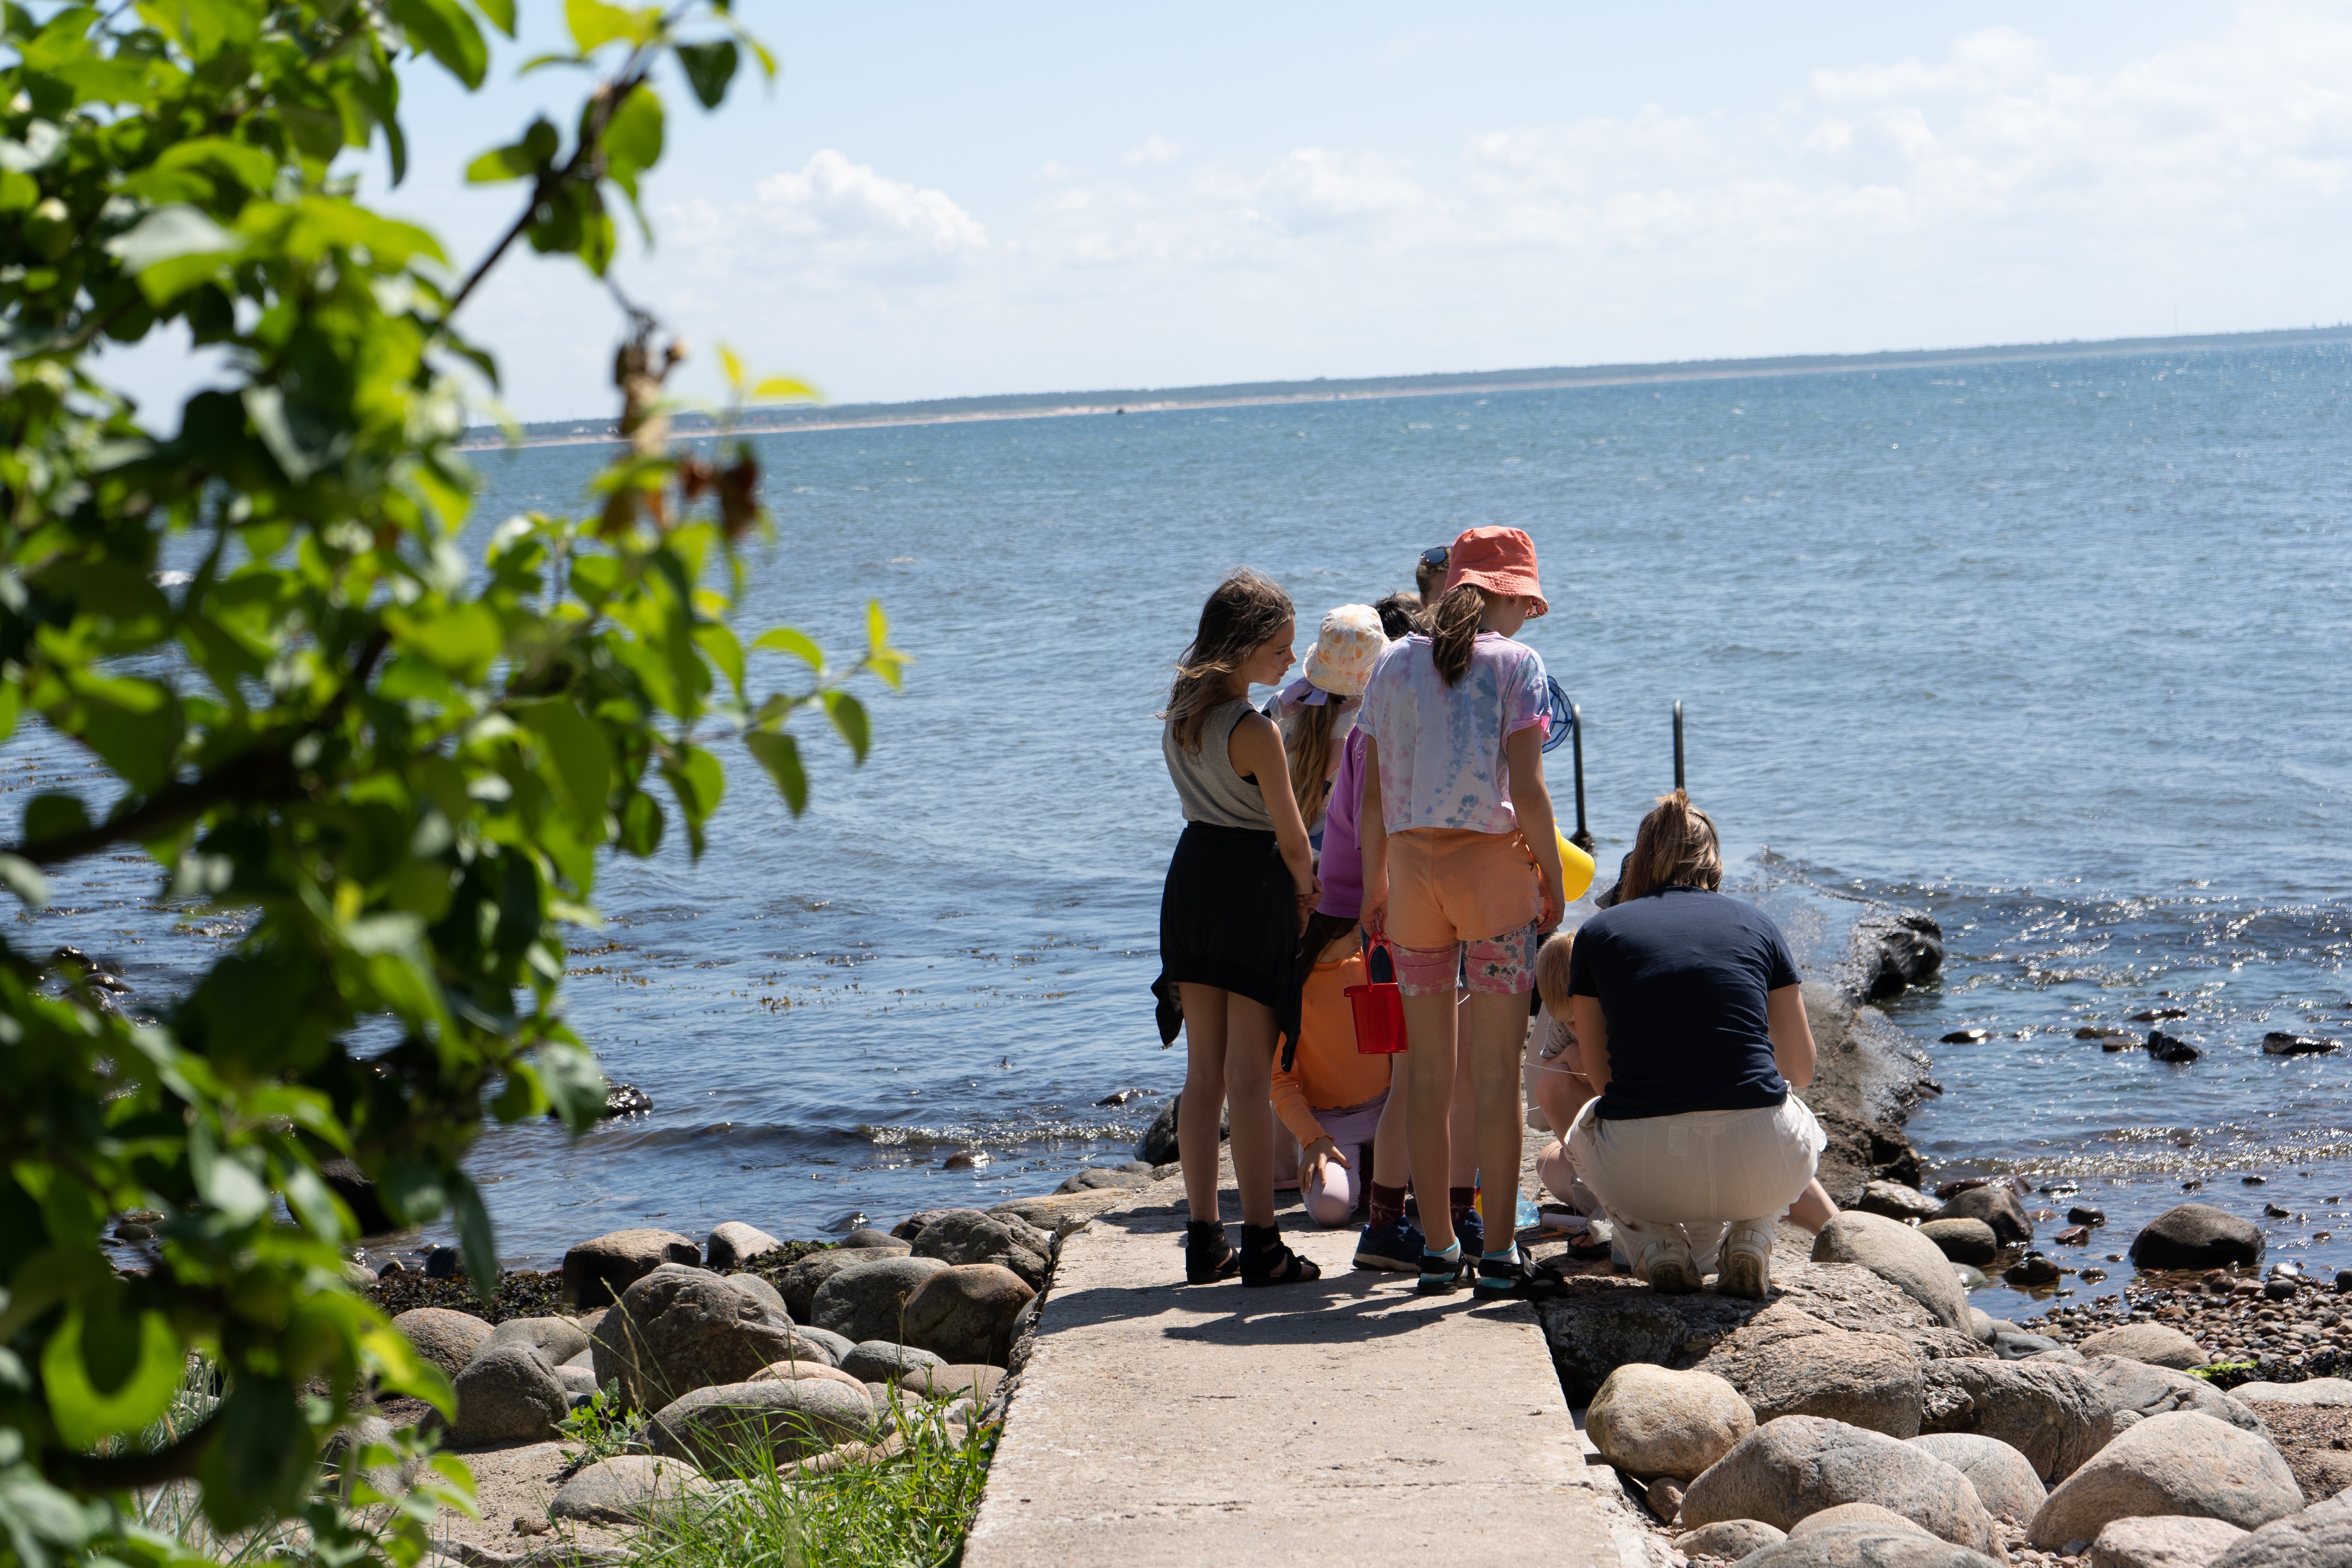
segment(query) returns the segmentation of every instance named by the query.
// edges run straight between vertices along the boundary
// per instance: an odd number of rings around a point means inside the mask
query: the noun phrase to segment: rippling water
[[[1897,1005],[1947,1091],[1913,1119],[1922,1152],[1947,1173],[2011,1169],[2105,1207],[2115,1244],[2196,1179],[2209,1199],[2269,1220],[2279,1250],[2352,1265],[2352,1246],[2312,1239],[2352,1192],[2352,1052],[2283,1061],[2259,1053],[2265,1029],[2351,1035],[2352,841],[2341,830],[2352,766],[2345,690],[2352,352],[2326,347],[799,434],[760,441],[782,542],[757,565],[747,625],[788,622],[851,647],[865,601],[879,597],[916,664],[905,696],[876,702],[876,753],[862,770],[819,739],[814,810],[795,824],[741,755],[707,857],[619,863],[600,885],[610,929],[578,942],[568,1006],[614,1076],[645,1088],[656,1110],[573,1142],[546,1126],[492,1130],[475,1156],[510,1260],[549,1263],[577,1237],[639,1222],[690,1230],[738,1217],[781,1234],[1046,1189],[1081,1163],[1116,1162],[1181,1077],[1150,1023],[1157,895],[1179,820],[1151,715],[1202,596],[1228,566],[1251,563],[1286,584],[1309,626],[1325,608],[1409,585],[1413,553],[1472,523],[1513,523],[1537,538],[1554,613],[1525,633],[1585,710],[1591,824],[1612,861],[1671,772],[1669,703],[1687,701],[1693,793],[1716,813],[1752,879],[1926,905],[1944,922],[1953,952],[1944,983]],[[117,952],[151,997],[233,941],[236,922],[154,910],[151,872],[132,862],[68,880],[36,937]],[[482,518],[576,504],[597,449],[552,447],[482,458]],[[2204,1059],[2178,1068],[2074,1039],[2074,1029],[2174,1005]],[[40,735],[19,735],[5,753],[15,784],[67,766]],[[941,1157],[971,1145],[992,1163],[948,1172]],[[1935,1043],[1976,1026],[1984,1044]]]

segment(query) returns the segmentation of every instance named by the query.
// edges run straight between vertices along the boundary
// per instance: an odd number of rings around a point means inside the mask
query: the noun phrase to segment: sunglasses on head
[[[1433,567],[1446,566],[1450,557],[1450,546],[1442,545],[1427,549],[1421,552],[1420,560],[1424,563]]]

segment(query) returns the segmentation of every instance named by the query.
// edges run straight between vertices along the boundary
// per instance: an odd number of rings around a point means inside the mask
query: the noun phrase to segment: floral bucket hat
[[[1317,643],[1307,658],[1302,670],[1306,679],[1317,691],[1306,699],[1311,704],[1324,700],[1322,693],[1350,700],[1363,695],[1373,668],[1388,642],[1379,614],[1368,605],[1351,605],[1334,608],[1324,616]]]

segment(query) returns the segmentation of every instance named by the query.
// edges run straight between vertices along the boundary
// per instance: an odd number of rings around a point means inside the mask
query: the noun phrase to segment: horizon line
[[[986,395],[889,402],[751,409],[732,431],[746,436],[989,420],[1139,414],[1194,409],[1819,374],[2055,358],[2091,358],[2164,351],[2194,352],[2352,340],[2352,321],[2322,327],[1949,348],[1419,374],[1403,375],[1209,384],[1175,387]],[[612,420],[572,418],[522,422],[514,426],[469,426],[459,444],[463,450],[617,443],[621,439]],[[673,419],[674,434],[690,439],[720,434],[711,416],[692,411]]]

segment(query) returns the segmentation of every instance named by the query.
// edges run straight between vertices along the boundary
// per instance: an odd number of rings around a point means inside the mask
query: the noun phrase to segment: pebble
[[[2101,1226],[2105,1223],[2106,1217],[2103,1211],[2095,1208],[2077,1205],[2068,1210],[2067,1218],[2071,1224],[2094,1226]]]
[[[956,1151],[948,1155],[942,1162],[942,1169],[960,1169],[973,1168],[990,1163],[992,1157],[985,1149],[973,1148]]]
[[[2218,1268],[2201,1276],[2142,1276],[2166,1283],[2099,1297],[2090,1302],[2061,1305],[2031,1325],[2029,1331],[2067,1342],[2126,1321],[2158,1321],[2188,1334],[2221,1363],[2248,1363],[2210,1380],[2220,1389],[2252,1381],[2291,1383],[2352,1372],[2352,1322],[2342,1309],[2342,1297],[2297,1274],[2274,1275],[2266,1283]]]
[[[1988,1030],[1980,1028],[1968,1028],[1950,1032],[1940,1037],[1940,1043],[1954,1044],[1969,1044],[1980,1043],[1989,1037]]]

